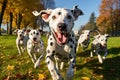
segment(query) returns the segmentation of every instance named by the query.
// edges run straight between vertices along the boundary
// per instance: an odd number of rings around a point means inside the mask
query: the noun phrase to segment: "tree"
[[[86,24],[84,29],[88,29],[93,31],[97,30],[96,21],[95,13],[93,12],[92,12],[89,19],[88,23]]]
[[[120,30],[120,0],[102,0],[102,3],[101,3],[99,11],[100,13],[99,17],[97,18],[97,22],[96,20],[98,26],[101,31],[101,32],[105,33],[108,32],[112,34],[110,35],[115,35],[116,36],[117,35],[119,30]],[[120,35],[120,32],[119,33]]]
[[[2,9],[0,16],[0,36],[1,34],[1,26],[3,18],[4,13],[6,6],[6,5],[8,1],[9,0],[3,0]]]

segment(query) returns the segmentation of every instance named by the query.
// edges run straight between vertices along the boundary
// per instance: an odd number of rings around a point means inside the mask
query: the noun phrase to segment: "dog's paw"
[[[105,58],[107,57],[103,56],[103,60],[107,59]]]
[[[38,59],[34,65],[34,68],[40,67],[40,61]]]

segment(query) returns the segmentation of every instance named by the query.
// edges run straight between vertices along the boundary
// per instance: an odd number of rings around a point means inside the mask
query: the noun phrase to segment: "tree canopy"
[[[120,0],[102,0],[102,2],[100,6],[100,10],[99,8],[100,15],[97,19],[97,21],[96,21],[98,26],[101,31],[101,32],[106,33],[106,32],[111,34],[112,35],[116,35],[114,36],[119,35],[120,35]]]

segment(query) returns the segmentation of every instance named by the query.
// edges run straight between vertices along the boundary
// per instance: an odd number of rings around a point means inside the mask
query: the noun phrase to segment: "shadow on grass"
[[[108,50],[108,53],[116,55],[114,56],[116,57],[108,58],[105,59],[103,64],[101,64],[98,62],[98,58],[94,56],[94,58],[90,59],[92,58],[88,58],[90,55],[90,50],[87,50],[83,52],[77,54],[77,57],[82,57],[80,58],[84,57],[85,59],[84,61],[88,59],[88,61],[84,63],[78,64],[76,66],[77,70],[83,70],[81,69],[86,68],[91,71],[90,78],[92,80],[120,80],[120,57],[119,52],[120,54],[120,48],[112,48]]]
[[[108,55],[109,53],[112,54],[119,54],[120,52],[120,47],[116,48],[112,48],[108,49]]]

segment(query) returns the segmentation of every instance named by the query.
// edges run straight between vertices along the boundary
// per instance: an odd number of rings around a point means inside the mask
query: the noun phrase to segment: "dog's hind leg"
[[[18,52],[21,57],[22,53],[19,45],[17,45]]]

